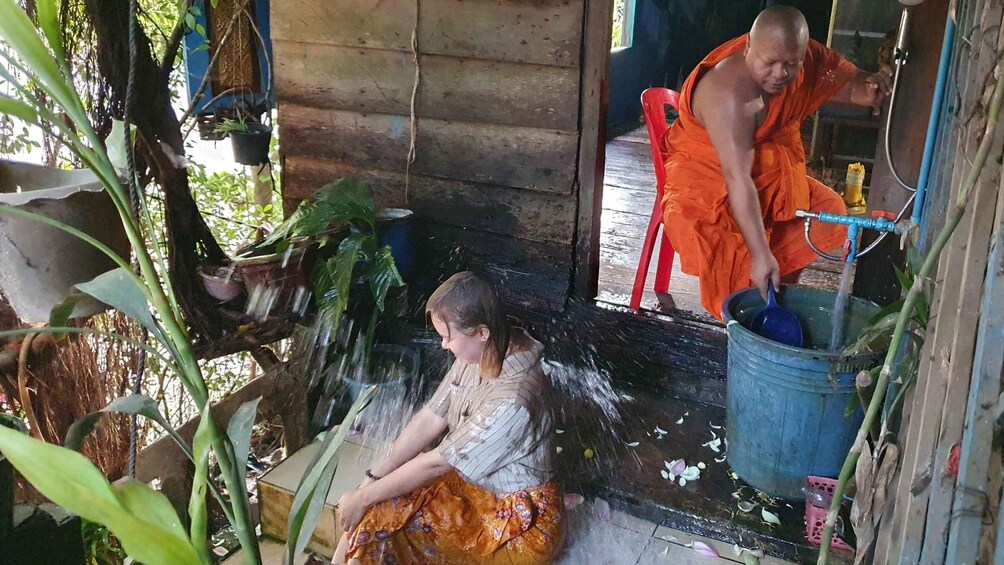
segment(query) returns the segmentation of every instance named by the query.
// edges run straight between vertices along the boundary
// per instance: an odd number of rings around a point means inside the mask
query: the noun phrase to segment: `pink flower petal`
[[[585,501],[583,495],[575,493],[564,494],[564,504],[566,509],[573,509]]]
[[[687,469],[687,465],[684,459],[681,458],[676,460],[671,463],[670,473],[674,475],[679,475],[683,473]]]
[[[705,543],[700,541],[694,541],[692,546],[695,552],[705,556],[712,557],[719,557],[719,554],[712,548]]]

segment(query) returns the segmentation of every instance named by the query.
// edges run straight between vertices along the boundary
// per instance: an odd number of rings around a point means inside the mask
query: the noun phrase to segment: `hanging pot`
[[[237,163],[249,166],[255,166],[267,163],[272,131],[271,127],[258,124],[247,124],[248,132],[231,132],[230,134],[234,158]]]

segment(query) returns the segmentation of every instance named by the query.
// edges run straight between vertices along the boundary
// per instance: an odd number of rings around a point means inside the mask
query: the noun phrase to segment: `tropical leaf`
[[[390,247],[383,247],[376,252],[369,274],[370,288],[379,311],[383,311],[385,300],[390,288],[402,286],[404,282],[395,264]]]
[[[375,206],[371,191],[367,184],[350,178],[342,178],[321,187],[316,194],[315,198],[318,203],[325,206],[327,211],[330,215],[329,225],[348,222],[366,222],[372,231],[375,227],[376,217]]]
[[[329,259],[324,263],[327,273],[322,273],[315,277],[315,291],[317,298],[319,310],[335,319],[346,309],[351,286],[353,270],[363,247],[367,239],[372,239],[373,235],[363,234],[349,236],[342,241],[335,256]]]
[[[880,340],[889,341],[898,321],[899,311],[889,313],[863,329],[854,343],[844,349],[843,355],[855,355],[868,350],[881,350],[881,347],[877,348],[871,348],[872,345]]]
[[[32,123],[38,123],[39,119],[37,111],[20,100],[4,95],[0,95],[0,113],[6,114],[17,118],[25,122]]]
[[[315,457],[306,468],[297,487],[289,513],[286,550],[284,558],[284,565],[292,565],[296,556],[301,554],[309,541],[314,531],[324,502],[331,487],[331,483],[337,466],[340,450],[357,415],[365,408],[376,391],[376,386],[365,387],[351,407],[343,422],[335,433],[327,432]]]
[[[193,454],[195,463],[195,469],[191,496],[189,504],[190,530],[190,538],[195,549],[203,560],[209,561],[209,549],[207,543],[207,507],[206,500],[209,464],[209,455],[212,445],[212,421],[210,411],[210,406],[208,402],[202,413],[201,419],[194,438]]]
[[[188,565],[207,563],[199,557],[186,536],[178,534],[178,528],[170,526],[179,519],[165,498],[145,485],[137,484],[116,491],[93,464],[79,453],[34,439],[19,432],[0,427],[0,451],[23,476],[48,499],[83,518],[106,526],[118,537],[127,553],[135,559],[149,565]]]
[[[239,468],[246,468],[250,447],[250,442],[257,411],[257,406],[262,397],[258,397],[241,405],[232,416],[228,425],[227,433],[233,448],[236,463]]]
[[[914,279],[912,272],[899,269],[896,265],[893,265],[894,272],[903,292],[908,292],[911,287],[912,287]]]
[[[87,124],[87,117],[79,97],[64,76],[52,55],[36,32],[36,28],[22,8],[17,4],[16,0],[0,0],[0,40],[10,45],[20,57],[26,68],[31,70],[37,83],[46,93],[55,102],[79,125]]]
[[[155,336],[163,342],[163,335],[159,326],[155,321],[150,311],[148,302],[143,288],[137,285],[129,272],[120,267],[102,274],[88,282],[75,285],[77,289],[112,307],[137,321]]]
[[[133,394],[116,399],[100,410],[87,415],[73,423],[68,430],[64,446],[77,452],[82,447],[83,442],[103,415],[111,413],[124,413],[134,415],[141,415],[157,423],[175,439],[190,458],[192,457],[191,452],[178,434],[160,412],[156,400],[141,394]]]
[[[36,14],[39,26],[42,30],[51,49],[60,59],[64,61],[65,57],[58,18],[59,4],[58,0],[36,0],[35,4]]]
[[[873,325],[890,314],[900,312],[905,304],[905,299],[900,299],[882,308],[869,320],[868,325]]]

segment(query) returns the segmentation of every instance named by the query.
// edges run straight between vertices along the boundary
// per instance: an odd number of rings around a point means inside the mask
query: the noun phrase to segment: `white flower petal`
[[[780,525],[780,521],[777,515],[770,512],[763,508],[762,511],[762,518],[764,522],[772,524]]]
[[[680,477],[679,480],[679,485],[682,487],[686,486],[687,482],[687,479]]]
[[[755,508],[754,504],[748,501],[739,501],[738,506],[739,510],[743,512],[751,512]]]
[[[705,470],[706,468],[706,464],[703,462],[699,462],[697,465],[697,467],[701,470]]]
[[[636,447],[641,443],[637,441],[633,441],[635,442],[626,443],[625,445],[629,447]]]
[[[662,470],[661,469],[660,474],[663,477],[661,478],[668,479],[669,477],[669,475],[667,471],[666,470]]]

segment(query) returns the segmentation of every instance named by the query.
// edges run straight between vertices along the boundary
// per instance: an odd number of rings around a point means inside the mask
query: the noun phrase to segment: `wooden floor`
[[[606,147],[606,163],[602,203],[598,300],[628,306],[643,241],[656,195],[655,176],[646,130],[643,126],[609,142]],[[652,258],[645,290],[642,299],[642,308],[663,313],[706,322],[717,323],[701,306],[697,278],[683,273],[680,269],[678,260],[674,262],[669,293],[658,295],[652,290],[657,255]],[[836,289],[840,266],[820,259],[802,273],[801,283],[822,288]]]

